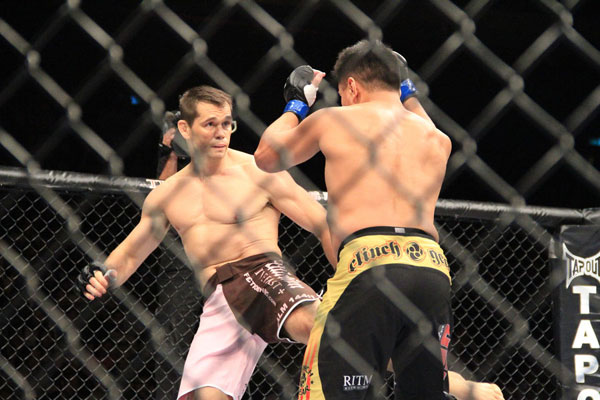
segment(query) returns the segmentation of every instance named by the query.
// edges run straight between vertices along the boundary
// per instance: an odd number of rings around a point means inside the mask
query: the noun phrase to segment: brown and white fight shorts
[[[218,267],[216,273],[209,279],[206,290],[207,294],[220,283],[223,288],[223,293],[238,322],[253,334],[257,334],[267,343],[285,342],[294,343],[294,341],[282,335],[282,328],[289,314],[302,303],[315,301],[320,299],[313,289],[296,277],[293,269],[282,260],[281,256],[275,253],[266,253],[253,256]]]
[[[241,399],[255,367],[267,344],[280,341],[293,342],[288,338],[282,337],[282,327],[290,313],[300,304],[317,300],[318,296],[312,289],[297,278],[290,267],[284,263],[280,256],[274,253],[267,253],[254,256],[218,267],[216,273],[209,280],[205,289],[206,300],[200,320],[200,325],[191,345],[185,364],[178,399],[190,399],[194,390],[204,387],[214,387],[237,400]]]

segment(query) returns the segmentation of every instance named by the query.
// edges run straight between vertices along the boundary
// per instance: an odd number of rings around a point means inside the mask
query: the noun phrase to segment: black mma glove
[[[284,113],[289,111],[295,113],[300,122],[304,119],[308,113],[309,109],[315,102],[318,88],[311,84],[314,77],[314,72],[313,68],[307,65],[302,65],[293,70],[284,85],[284,98],[287,104],[284,109]]]
[[[101,263],[94,261],[93,263],[85,266],[81,272],[77,279],[78,287],[82,290],[83,294],[87,292],[86,286],[89,284],[89,280],[94,276],[95,271],[101,271],[104,276],[107,271],[107,267]]]
[[[400,88],[401,96],[400,98],[403,103],[408,99],[417,95],[417,90],[414,84],[408,77],[408,68],[407,63],[405,58],[397,52],[394,51],[394,53],[400,61],[400,69],[399,73],[400,77]]]

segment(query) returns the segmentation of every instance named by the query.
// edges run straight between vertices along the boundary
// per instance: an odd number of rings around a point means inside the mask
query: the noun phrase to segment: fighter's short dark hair
[[[378,40],[362,40],[357,43],[342,50],[338,55],[332,74],[338,83],[344,83],[350,75],[370,88],[397,90],[400,86],[400,80],[399,71],[401,66],[398,59],[391,48]]]

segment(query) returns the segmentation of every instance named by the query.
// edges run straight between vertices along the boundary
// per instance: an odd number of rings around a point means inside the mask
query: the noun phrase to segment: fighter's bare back
[[[327,126],[325,133],[320,136],[319,146],[326,158],[325,177],[329,198],[329,221],[334,221],[331,227],[333,246],[337,248],[346,235],[366,227],[382,225],[421,228],[438,240],[438,234],[433,222],[434,210],[446,170],[446,165],[451,149],[450,139],[426,120],[404,109],[398,99],[398,106],[393,108],[375,101],[349,106],[324,109],[322,118],[318,118],[319,123]]]

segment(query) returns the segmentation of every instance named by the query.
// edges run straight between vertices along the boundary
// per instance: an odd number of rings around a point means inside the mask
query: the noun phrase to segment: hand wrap
[[[400,64],[399,77],[400,75],[400,98],[403,103],[408,99],[417,95],[417,91],[416,87],[412,81],[408,77],[408,68],[406,59],[401,55],[397,52],[393,51],[399,60]]]
[[[284,98],[287,104],[284,109],[284,113],[289,111],[295,113],[300,122],[304,119],[308,113],[310,108],[315,102],[318,89],[311,83],[314,78],[314,72],[313,68],[307,65],[302,65],[293,70],[284,85]]]
[[[80,274],[77,279],[78,286],[84,294],[87,292],[86,286],[90,283],[89,280],[95,276],[95,271],[101,271],[104,276],[107,272],[107,267],[103,264],[99,262],[95,261],[91,263],[93,264],[86,265],[82,270]]]

